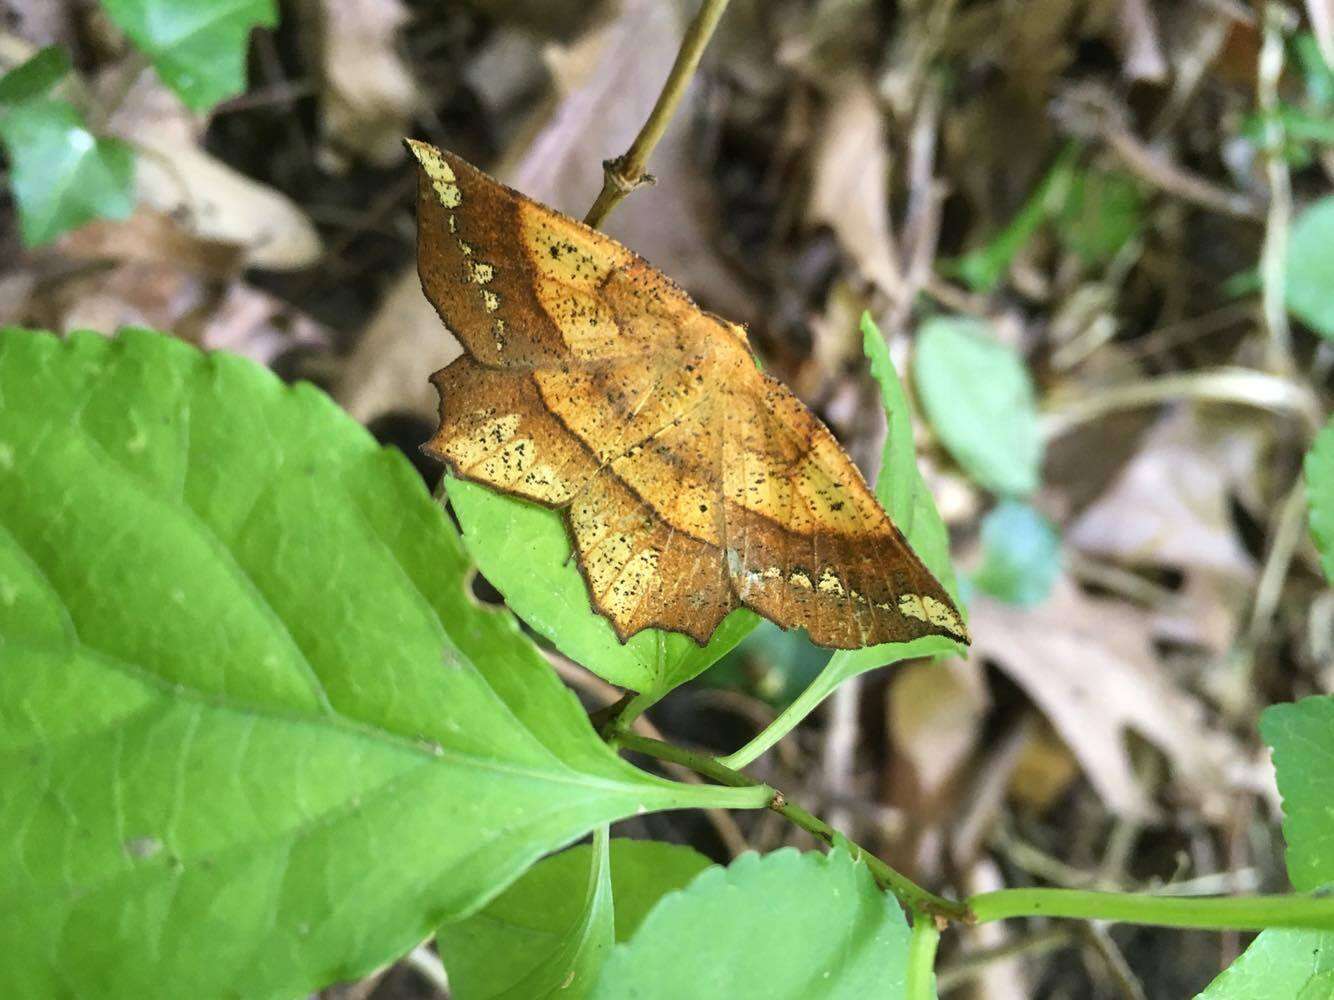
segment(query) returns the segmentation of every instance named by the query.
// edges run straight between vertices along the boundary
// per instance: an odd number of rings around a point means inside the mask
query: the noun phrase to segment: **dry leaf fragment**
[[[381,167],[391,166],[402,157],[401,139],[418,108],[418,87],[398,48],[399,33],[409,16],[400,0],[304,0],[300,9],[315,26],[319,52],[317,56],[321,85],[322,132],[327,144],[321,151],[323,161],[337,169],[346,155],[362,158]]]
[[[321,239],[305,212],[290,199],[274,189],[249,178],[205,152],[197,139],[198,121],[173,93],[157,82],[151,71],[142,73],[109,123],[110,130],[138,148],[136,176],[137,199],[141,204],[177,220],[187,233],[202,239],[235,244],[244,249],[244,265],[275,270],[299,269],[315,263],[321,251]]]
[[[1096,790],[1113,811],[1132,817],[1152,817],[1154,808],[1133,773],[1124,741],[1130,730],[1152,743],[1168,757],[1174,782],[1215,816],[1225,811],[1229,766],[1242,758],[1231,738],[1208,727],[1202,704],[1167,680],[1152,646],[1146,613],[1122,602],[1088,597],[1068,578],[1060,579],[1046,603],[1030,609],[1018,609],[979,595],[973,606],[970,623],[975,635],[974,655],[994,661],[1028,693],[1074,752]]]
[[[828,99],[826,120],[819,134],[814,156],[812,189],[807,214],[810,221],[829,225],[864,276],[893,297],[901,282],[889,221],[888,189],[890,164],[882,114],[870,85],[858,76],[849,75],[839,79]]]

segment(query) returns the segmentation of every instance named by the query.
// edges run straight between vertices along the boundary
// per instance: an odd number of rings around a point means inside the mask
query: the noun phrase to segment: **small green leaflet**
[[[1289,311],[1318,334],[1327,339],[1334,339],[1334,257],[1328,250],[1334,243],[1334,196],[1326,196],[1305,208],[1294,221],[1290,234],[1286,260],[1285,295]]]
[[[70,104],[49,95],[72,69],[69,54],[62,46],[47,46],[0,79],[0,138],[10,162],[10,184],[17,204],[21,234],[26,245],[38,246],[96,217],[123,218],[132,211],[134,159],[131,149],[117,139],[99,139],[89,132],[81,114]]]
[[[920,328],[913,363],[914,382],[924,411],[942,445],[977,483],[1002,496],[1025,497],[1038,487],[1043,450],[1032,381],[1023,359],[1012,349],[998,340],[988,325],[973,318],[937,316],[927,320]]]
[[[46,96],[71,70],[70,56],[64,46],[52,45],[40,50],[29,59],[0,78],[0,114],[4,109]]]
[[[628,941],[615,946],[591,995],[596,1000],[674,1000],[686,994],[694,1000],[803,1000],[902,996],[905,987],[909,930],[895,897],[879,889],[865,864],[840,847],[827,854],[783,849],[766,855],[744,854],[729,866],[709,868],[682,890],[663,897]]]
[[[1260,733],[1272,748],[1278,786],[1283,799],[1287,863],[1293,888],[1301,892],[1334,887],[1334,821],[1329,810],[1334,794],[1334,696],[1316,696],[1294,703],[1271,706],[1261,714]],[[1296,997],[1325,1000],[1334,974],[1334,931],[1264,930],[1246,951],[1203,992],[1199,1000],[1289,1000]]]
[[[1310,513],[1311,532],[1317,549],[1321,555],[1323,568],[1327,579],[1334,585],[1334,417],[1318,435],[1305,459],[1304,468]]]
[[[192,110],[202,111],[245,90],[245,62],[250,32],[255,26],[271,27],[277,24],[277,8],[274,0],[102,0],[103,8],[140,50],[151,59],[158,74]]]
[[[652,841],[615,839],[606,844],[580,845],[541,860],[483,910],[462,921],[441,926],[436,941],[448,971],[455,1000],[491,1000],[503,997],[528,1000],[554,995],[570,1000],[585,996],[613,943],[627,940],[662,896],[683,887],[712,863],[688,847]],[[596,956],[578,968],[571,956]]]
[[[1027,608],[1041,603],[1048,595],[1061,570],[1061,541],[1056,526],[1032,506],[1020,501],[1002,500],[983,520],[980,530],[985,562],[971,580],[978,589],[1008,603]]]

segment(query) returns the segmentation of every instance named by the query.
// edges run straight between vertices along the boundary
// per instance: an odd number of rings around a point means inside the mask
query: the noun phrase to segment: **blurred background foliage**
[[[950,529],[976,644],[967,660],[909,662],[849,680],[811,720],[754,766],[920,880],[968,891],[1031,883],[1205,893],[1284,889],[1271,771],[1253,728],[1261,706],[1334,688],[1334,593],[1306,528],[1309,498],[1317,531],[1331,532],[1329,448],[1302,466],[1334,393],[1334,6],[1238,0],[733,0],[685,105],[650,164],[658,184],[630,195],[606,226],[716,311],[748,324],[757,353],[826,419],[872,478],[887,428],[856,325],[863,309],[877,318],[915,405],[920,467]],[[0,322],[64,330],[145,324],[321,384],[383,440],[406,449],[429,480],[440,474],[414,450],[431,430],[435,399],[425,377],[459,350],[420,295],[414,271],[413,176],[399,141],[406,134],[444,145],[533,196],[579,217],[601,187],[601,160],[624,151],[658,93],[690,9],[669,0],[242,0],[0,0],[0,137],[6,160],[0,215]],[[986,926],[959,936],[942,957],[941,990],[948,997],[1177,997],[1199,989],[1244,946],[1246,936]],[[726,753],[753,737],[819,673],[830,654],[764,623],[719,665],[654,708],[649,723],[674,739]],[[627,830],[691,844],[718,859],[803,838],[775,816],[648,817]],[[430,996],[432,988],[407,966],[342,990],[346,996]],[[617,692],[553,651],[552,663],[593,708]]]

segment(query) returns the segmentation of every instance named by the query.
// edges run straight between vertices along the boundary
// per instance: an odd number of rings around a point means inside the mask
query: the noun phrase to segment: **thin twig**
[[[1123,1000],[1147,1000],[1143,986],[1130,968],[1120,949],[1112,939],[1105,926],[1094,924],[1083,924],[1080,930],[1081,938],[1101,959]]]
[[[1312,432],[1322,424],[1322,409],[1310,387],[1295,380],[1246,368],[1230,366],[1135,381],[1083,394],[1069,394],[1053,400],[1042,418],[1042,434],[1049,440],[1062,436],[1077,427],[1114,412],[1185,400],[1196,402],[1233,403],[1298,416],[1304,421],[1305,429]]]
[[[991,964],[1022,956],[1033,957],[1078,943],[1078,932],[1071,925],[1057,925],[992,947],[973,950],[962,954],[938,972],[937,979],[938,990],[941,994],[980,976]]]
[[[1284,62],[1285,30],[1288,12],[1281,3],[1269,0],[1264,7],[1264,28],[1257,75],[1257,97],[1263,121],[1263,153],[1269,196],[1260,266],[1262,293],[1262,313],[1268,340],[1267,363],[1270,370],[1284,375],[1293,371],[1292,347],[1285,300],[1287,246],[1292,210],[1291,180],[1284,152],[1284,129],[1280,118],[1278,88]]]
[[[604,185],[583,221],[589,226],[598,227],[615,206],[632,190],[653,180],[645,171],[648,157],[665,132],[672,117],[692,78],[716,26],[727,6],[728,0],[706,0],[687,30],[666,82],[648,118],[626,153],[618,158],[604,162]]]

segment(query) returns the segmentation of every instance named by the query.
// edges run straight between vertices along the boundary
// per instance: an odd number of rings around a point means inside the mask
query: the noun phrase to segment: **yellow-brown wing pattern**
[[[757,371],[742,329],[701,311],[674,283],[610,238],[521,196],[447,153],[417,142],[409,143],[422,168],[419,192],[419,268],[425,292],[467,353],[432,378],[441,394],[441,427],[425,449],[449,464],[456,474],[563,511],[593,604],[623,640],[649,626],[679,631],[705,643],[726,613],[744,604],[785,627],[804,626],[816,643],[847,648],[938,633],[966,640],[966,630],[948,595],[912,552],[828,430],[785,388]]]

